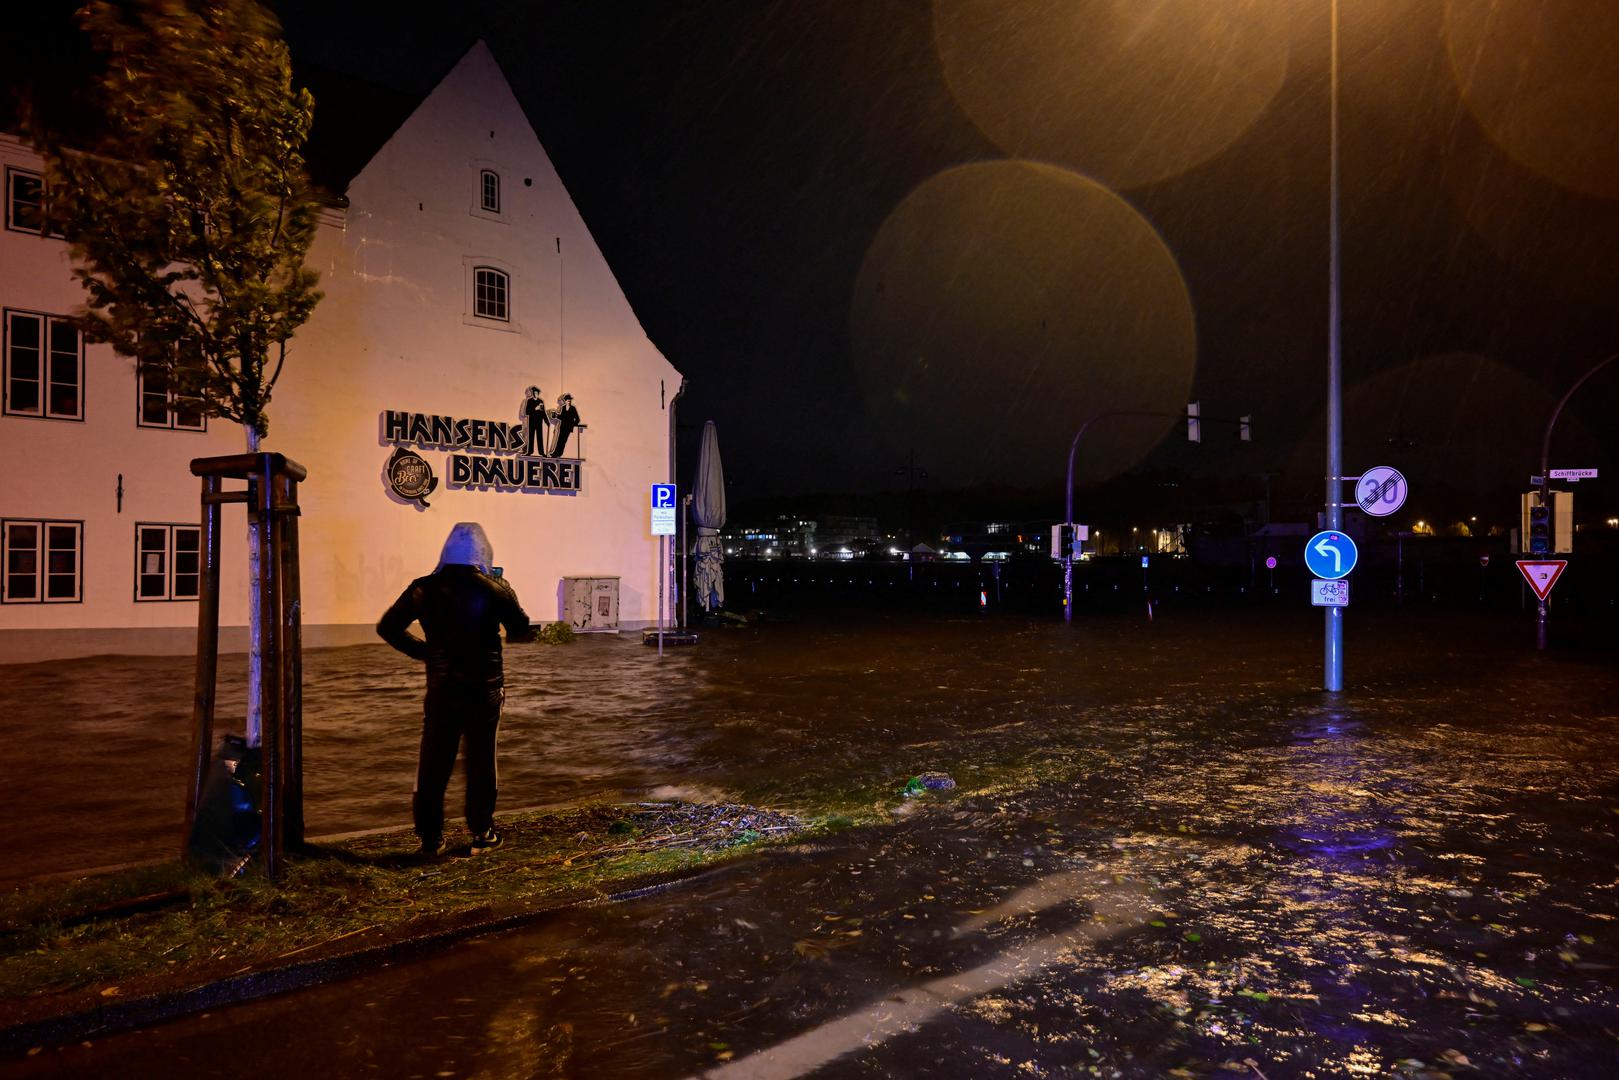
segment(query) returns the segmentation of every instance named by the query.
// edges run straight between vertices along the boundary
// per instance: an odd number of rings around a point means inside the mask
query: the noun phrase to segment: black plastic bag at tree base
[[[195,817],[189,841],[189,852],[194,861],[222,877],[234,877],[245,867],[259,845],[261,833],[261,816],[258,808],[262,790],[261,749],[248,747],[241,736],[225,734],[212,761]]]

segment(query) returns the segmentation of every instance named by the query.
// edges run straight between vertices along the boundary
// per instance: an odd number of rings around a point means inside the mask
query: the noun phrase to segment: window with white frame
[[[138,401],[137,422],[140,426],[195,431],[206,431],[206,417],[203,411],[201,398],[178,390],[168,372],[155,365],[142,364],[137,367],[137,397]]]
[[[45,188],[41,174],[9,167],[5,171],[5,227],[10,230],[61,238],[63,234],[57,229],[46,230],[45,215]]]
[[[488,266],[476,266],[474,270],[474,299],[473,312],[476,317],[509,321],[509,274],[499,269]]]
[[[483,211],[499,214],[501,210],[500,175],[492,169],[481,169],[480,174],[480,206]]]
[[[77,327],[66,318],[33,312],[6,310],[4,314],[4,414],[70,420],[83,420],[83,339]]]
[[[0,524],[0,603],[72,603],[81,601],[82,549],[82,522],[65,521],[4,519]]]
[[[142,601],[194,600],[199,596],[201,554],[200,546],[201,530],[197,525],[157,523],[136,523],[135,600]]]

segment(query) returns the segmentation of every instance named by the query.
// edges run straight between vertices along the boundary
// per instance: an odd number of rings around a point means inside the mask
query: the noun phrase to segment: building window
[[[5,172],[6,190],[5,227],[11,230],[60,238],[64,235],[57,229],[46,230],[43,179],[39,174],[8,167]]]
[[[81,601],[82,539],[82,522],[7,519],[0,523],[0,571],[4,572],[0,586],[0,603],[68,603]]]
[[[494,170],[485,169],[480,171],[480,206],[485,212],[496,213],[501,213],[500,196],[500,177]]]
[[[477,317],[508,321],[508,292],[509,276],[504,272],[489,266],[479,266],[474,269],[474,313]]]
[[[141,426],[196,431],[206,431],[206,420],[199,397],[177,391],[172,385],[168,374],[160,368],[149,365],[140,365],[137,372],[138,398],[137,422]]]
[[[200,579],[200,526],[191,525],[138,523],[136,529],[135,600],[142,601],[193,600],[198,598]]]
[[[73,420],[83,420],[83,341],[78,329],[67,319],[37,313],[5,311],[5,346],[4,409],[5,414]]]

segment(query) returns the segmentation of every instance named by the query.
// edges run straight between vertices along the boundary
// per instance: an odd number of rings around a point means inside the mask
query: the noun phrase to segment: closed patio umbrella
[[[718,446],[717,431],[713,420],[704,424],[696,472],[692,488],[692,515],[697,528],[693,587],[697,598],[705,611],[711,612],[723,608],[724,600],[723,569],[723,551],[719,534],[726,521],[726,501],[723,472]]]

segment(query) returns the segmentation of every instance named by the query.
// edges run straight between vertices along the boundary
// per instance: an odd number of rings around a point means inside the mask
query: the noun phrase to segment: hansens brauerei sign
[[[563,457],[570,440],[585,429],[570,394],[560,396],[557,408],[547,410],[538,387],[530,387],[522,404],[523,421],[515,423],[406,411],[385,410],[381,417],[381,440],[396,447],[383,468],[388,485],[399,498],[428,506],[426,498],[439,484],[431,464],[412,448],[448,450],[448,486],[452,488],[541,493],[572,493],[580,490],[583,457]]]

